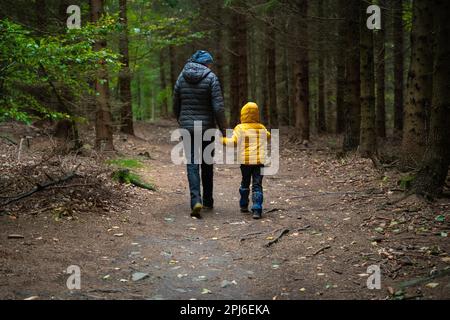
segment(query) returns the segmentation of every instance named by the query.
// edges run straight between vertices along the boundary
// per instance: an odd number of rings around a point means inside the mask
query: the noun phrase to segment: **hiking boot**
[[[240,187],[239,192],[241,197],[239,202],[241,210],[243,213],[249,212],[248,208],[249,202],[249,198],[250,190],[247,188]]]
[[[210,197],[204,197],[203,202],[203,209],[205,210],[209,210],[209,211],[214,209],[214,200]]]
[[[252,208],[252,212],[258,212],[261,214],[263,209],[262,204],[263,206],[263,193],[258,191],[257,192],[253,192],[252,198],[253,204]]]
[[[241,207],[240,210],[241,213],[249,213],[250,212],[248,208],[249,207]]]
[[[252,211],[253,215],[252,214],[253,219],[258,220],[262,218],[262,212],[258,210],[254,210]]]
[[[198,219],[201,219],[201,217],[200,213],[203,207],[202,204],[198,203],[192,208],[191,217],[194,217]]]

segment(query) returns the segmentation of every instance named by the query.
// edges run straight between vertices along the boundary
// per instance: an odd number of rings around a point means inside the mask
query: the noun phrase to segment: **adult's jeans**
[[[205,163],[204,157],[205,148],[215,141],[203,141],[199,143],[197,148],[195,149],[193,132],[191,132],[191,136],[190,143],[187,141],[184,142],[185,154],[188,156],[187,173],[190,191],[190,199],[191,209],[198,203],[202,204],[207,207],[214,207],[213,192],[213,163]],[[201,191],[203,186],[203,198]]]

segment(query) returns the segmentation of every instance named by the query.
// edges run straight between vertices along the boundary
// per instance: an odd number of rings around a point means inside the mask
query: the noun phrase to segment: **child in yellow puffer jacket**
[[[248,212],[250,189],[250,185],[252,182],[252,203],[253,201],[252,211],[254,219],[261,219],[262,215],[263,193],[261,169],[264,165],[265,161],[265,154],[267,147],[267,142],[270,137],[270,133],[263,124],[260,123],[259,109],[257,103],[249,102],[241,109],[241,123],[234,129],[232,138],[223,138],[222,142],[226,145],[233,145],[238,147],[238,160],[241,165],[242,181],[239,191],[241,196],[240,203],[241,212]]]

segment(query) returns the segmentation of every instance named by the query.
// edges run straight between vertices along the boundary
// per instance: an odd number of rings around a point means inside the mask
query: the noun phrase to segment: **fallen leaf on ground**
[[[35,300],[39,299],[39,296],[33,296],[23,299],[27,301],[31,300]]]

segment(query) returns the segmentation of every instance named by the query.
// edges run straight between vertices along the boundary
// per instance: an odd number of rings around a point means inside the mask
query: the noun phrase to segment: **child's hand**
[[[227,143],[227,138],[225,137],[221,137],[221,143],[224,145],[228,144]]]

